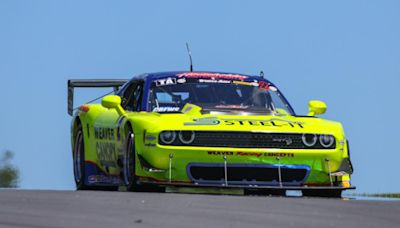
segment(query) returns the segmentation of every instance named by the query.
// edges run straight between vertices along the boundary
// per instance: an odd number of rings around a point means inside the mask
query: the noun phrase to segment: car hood
[[[286,115],[285,116],[257,115],[246,116],[242,115],[220,114],[202,114],[199,112],[189,112],[187,113],[167,113],[163,114],[157,113],[143,113],[140,118],[136,116],[144,126],[142,127],[149,131],[178,130],[231,131],[244,131],[267,132],[317,133],[320,134],[343,134],[342,125],[338,122],[323,119],[315,117],[302,117]]]

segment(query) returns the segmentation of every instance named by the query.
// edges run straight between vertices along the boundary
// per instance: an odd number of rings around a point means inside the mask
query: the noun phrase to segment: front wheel
[[[133,132],[130,128],[127,133],[125,150],[123,156],[123,181],[128,191],[138,191],[139,189],[139,185],[137,184],[137,180],[135,174],[135,149],[134,134]]]

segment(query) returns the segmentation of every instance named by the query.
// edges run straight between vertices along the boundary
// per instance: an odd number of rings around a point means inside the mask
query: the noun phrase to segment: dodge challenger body
[[[326,111],[326,104],[317,100],[309,101],[309,114],[304,116],[297,115],[276,85],[262,77],[231,73],[205,72],[164,72],[138,75],[130,80],[68,80],[68,111],[73,116],[71,128],[73,167],[77,189],[126,187],[129,191],[136,191],[147,185],[183,187],[207,187],[253,189],[302,190],[303,195],[340,196],[343,190],[355,188],[350,184],[350,176],[353,170],[349,155],[349,144],[340,123],[316,117]],[[114,94],[103,97],[100,104],[84,104],[73,110],[73,96],[75,87],[114,87]]]

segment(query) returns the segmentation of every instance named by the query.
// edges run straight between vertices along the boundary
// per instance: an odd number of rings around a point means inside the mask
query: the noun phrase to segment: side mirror
[[[111,109],[116,109],[116,111],[120,114],[118,115],[122,115],[126,114],[125,110],[121,107],[121,97],[116,95],[107,95],[109,96],[105,96],[102,100],[102,102],[101,102],[103,107]]]
[[[115,108],[121,104],[121,98],[119,96],[113,95],[107,95],[109,96],[105,96],[102,100],[102,106],[106,108]]]
[[[308,105],[309,107],[309,111],[308,116],[320,115],[325,113],[327,108],[326,104],[324,102],[317,100],[311,100]]]

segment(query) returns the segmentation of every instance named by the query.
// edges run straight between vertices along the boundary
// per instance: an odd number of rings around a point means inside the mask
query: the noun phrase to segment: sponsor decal
[[[248,107],[249,106],[237,105],[218,105],[214,107],[217,108],[225,108],[240,109],[247,109]]]
[[[92,184],[99,183],[109,183],[118,184],[120,182],[119,177],[114,176],[96,175],[91,175],[89,176],[88,177],[88,183]]]
[[[96,148],[97,156],[99,161],[102,166],[111,167],[117,167],[117,162],[116,164],[117,158],[117,156],[115,143],[109,142],[96,142]]]
[[[288,126],[294,128],[304,128],[302,122],[298,122],[290,121],[274,118],[268,120],[246,119],[219,119],[215,117],[206,117],[208,118],[204,118],[194,119],[193,122],[187,122],[183,124],[186,126],[209,125],[218,125],[220,124],[232,126],[239,126],[237,125],[246,126],[258,126],[279,127],[286,127]]]
[[[257,152],[236,152],[236,155],[239,156],[251,156],[260,157],[264,154],[263,153]]]
[[[222,123],[226,125],[235,125],[254,126],[263,126],[278,127],[282,127],[289,126],[293,128],[298,127],[303,128],[303,127],[302,123],[298,122],[294,122],[280,119],[272,118],[274,119],[267,120],[263,120],[245,119],[222,119]]]
[[[264,81],[261,81],[257,84],[259,84],[259,87],[260,89],[269,90],[269,83],[268,83]]]
[[[88,181],[89,183],[93,183],[97,182],[97,175],[92,175],[88,177]]]
[[[156,137],[154,136],[147,135],[146,137],[145,135],[145,140],[150,141],[152,141],[156,139]]]
[[[259,88],[262,89],[266,90],[270,90],[274,92],[278,91],[277,90],[277,88],[273,86],[266,82],[262,81],[261,80],[258,84]]]
[[[220,151],[208,151],[207,153],[208,155],[219,156],[223,155],[236,156],[241,156],[258,157],[294,157],[294,153],[286,152],[242,152]]]
[[[245,85],[250,86],[257,86],[255,87],[259,86],[259,82],[258,84],[255,80],[255,82],[251,82],[237,81],[233,81],[233,84]]]
[[[117,162],[116,164],[117,158],[116,146],[114,142],[115,138],[115,131],[113,128],[109,128],[95,127],[94,130],[95,131],[96,149],[97,157],[101,165],[107,167],[117,167]]]
[[[95,139],[106,140],[114,140],[115,138],[114,129],[112,128],[106,128],[98,127],[94,127],[95,135]]]
[[[186,78],[178,78],[177,81],[177,83],[182,83],[180,84],[185,83],[186,83]]]
[[[156,86],[162,86],[175,84],[177,83],[177,79],[175,78],[164,78],[166,79],[161,79],[155,80]]]
[[[198,82],[201,83],[215,83],[228,84],[232,82],[229,80],[217,79],[219,80],[213,79],[199,79]]]
[[[247,76],[236,74],[226,74],[216,73],[198,72],[185,72],[187,73],[183,73],[177,74],[178,77],[195,78],[210,78],[214,79],[219,78],[223,79],[240,80],[244,80],[248,77]]]
[[[286,137],[284,138],[275,138],[271,140],[274,142],[278,142],[282,143],[283,142],[287,145],[293,144],[291,143],[293,142],[292,139],[290,137]]]
[[[294,157],[294,153],[290,153],[284,152],[281,153],[277,152],[267,152],[269,153],[265,153],[264,156],[273,157]]]
[[[234,152],[219,151],[208,151],[208,155],[234,155]]]
[[[148,147],[154,147],[157,145],[153,143],[146,143],[145,146]]]
[[[156,107],[151,111],[156,112],[178,112],[180,108],[178,107]]]

